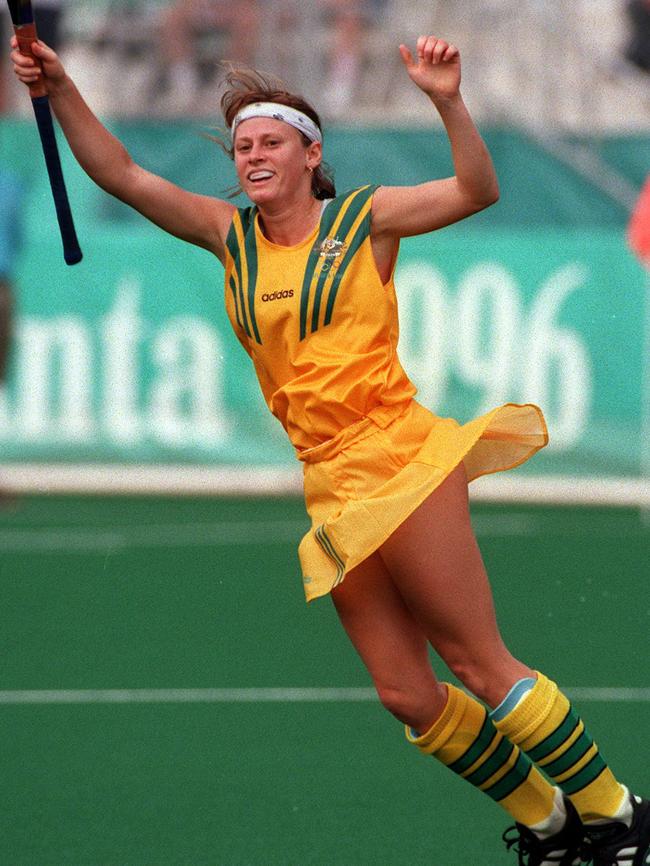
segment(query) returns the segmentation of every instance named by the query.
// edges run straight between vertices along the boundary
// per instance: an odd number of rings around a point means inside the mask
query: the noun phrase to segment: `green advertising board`
[[[294,457],[281,429],[265,408],[248,358],[235,339],[223,309],[223,267],[210,254],[148,230],[122,230],[85,239],[85,261],[71,270],[61,263],[57,237],[44,240],[21,261],[17,283],[17,315],[9,381],[0,406],[0,441],[4,461],[189,462],[271,466],[288,464]],[[419,389],[419,399],[435,412],[466,420],[502,402],[537,402],[546,412],[552,445],[530,465],[537,472],[621,475],[640,475],[649,420],[644,415],[647,307],[645,274],[626,249],[623,238],[608,230],[567,233],[549,230],[443,232],[403,242],[396,279],[401,315],[400,357]]]

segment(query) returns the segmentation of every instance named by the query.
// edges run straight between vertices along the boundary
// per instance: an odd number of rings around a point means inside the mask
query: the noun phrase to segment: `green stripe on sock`
[[[498,732],[487,713],[481,729],[476,739],[462,755],[453,763],[448,767],[454,772],[460,775],[472,766],[485,751],[489,748]]]
[[[500,769],[505,765],[516,747],[508,740],[503,738],[493,753],[472,773],[464,778],[474,786],[479,787],[483,784]]]
[[[533,766],[528,757],[521,751],[513,767],[503,778],[490,788],[482,790],[497,802],[502,800],[509,796],[522,784],[527,780]]]
[[[569,796],[577,793],[589,785],[606,769],[606,764],[598,752],[587,765],[575,775],[563,782],[558,783],[562,790]]]
[[[579,719],[570,706],[565,718],[561,724],[543,740],[537,745],[531,749],[527,750],[531,760],[536,763],[548,756],[558,748],[569,738],[579,723]]]
[[[542,767],[546,774],[554,778],[568,771],[569,769],[580,761],[593,745],[591,738],[584,731],[569,749],[552,762]]]

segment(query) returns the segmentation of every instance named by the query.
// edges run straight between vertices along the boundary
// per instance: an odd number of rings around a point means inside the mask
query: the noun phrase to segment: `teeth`
[[[273,176],[272,172],[266,171],[262,171],[260,172],[254,172],[249,175],[249,180],[253,181],[258,180],[265,179],[269,178]]]

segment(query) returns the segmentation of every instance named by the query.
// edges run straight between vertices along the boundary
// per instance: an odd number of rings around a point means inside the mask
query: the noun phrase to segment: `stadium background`
[[[0,862],[9,866],[261,866],[273,864],[507,864],[498,836],[508,822],[494,806],[407,748],[398,728],[373,700],[367,677],[342,635],[327,600],[304,607],[294,546],[306,526],[298,472],[278,424],[266,414],[246,357],[229,331],[222,307],[221,268],[208,255],[165,237],[91,186],[61,147],[85,261],[71,270],[63,265],[34,127],[16,93],[10,112],[0,117],[0,160],[22,183],[24,243],[15,271],[17,311],[9,379],[0,396],[2,658],[0,700],[5,795],[0,823]],[[578,3],[562,14],[543,3],[493,3],[389,3],[368,42],[358,105],[326,125],[326,154],[342,191],[362,181],[410,184],[451,171],[448,147],[424,100],[404,88],[384,53],[426,27],[450,35],[466,56],[464,89],[496,161],[503,196],[495,208],[435,235],[404,241],[397,278],[402,317],[401,355],[427,406],[463,420],[505,400],[540,402],[548,416],[553,446],[518,471],[476,483],[474,521],[493,581],[504,632],[514,650],[570,689],[612,764],[631,786],[646,792],[650,763],[633,747],[650,720],[650,684],[647,677],[650,432],[648,275],[627,247],[625,227],[650,163],[649,79],[624,61],[624,3]],[[142,164],[189,188],[218,195],[234,182],[233,166],[204,135],[216,124],[213,114],[146,117],[140,103],[152,57],[133,51],[124,20],[99,3],[85,4],[86,17],[68,15],[66,53],[91,103]],[[305,61],[304,35],[317,27],[325,45],[329,26],[309,6],[279,33],[268,3],[265,68],[272,66],[274,37],[290,80],[317,90],[319,65]],[[132,21],[151,21],[153,4],[125,4]],[[206,106],[218,102],[206,80]],[[135,86],[114,87],[119,73]]]

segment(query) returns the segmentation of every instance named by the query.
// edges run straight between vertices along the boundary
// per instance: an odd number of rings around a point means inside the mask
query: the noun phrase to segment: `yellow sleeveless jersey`
[[[225,281],[226,309],[236,334],[253,361],[264,397],[272,413],[279,419],[299,453],[315,447],[337,435],[344,428],[385,409],[407,404],[416,391],[399,363],[396,352],[398,337],[397,305],[393,280],[383,285],[376,268],[370,240],[370,215],[374,186],[366,186],[329,200],[313,233],[297,246],[286,247],[273,244],[262,234],[256,207],[236,210],[226,243]]]

